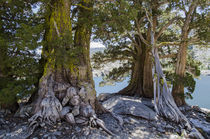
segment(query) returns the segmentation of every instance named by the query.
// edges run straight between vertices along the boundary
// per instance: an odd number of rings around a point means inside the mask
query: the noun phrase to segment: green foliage
[[[186,72],[185,77],[183,78],[176,75],[175,74],[173,71],[164,71],[166,78],[168,81],[172,81],[170,82],[175,85],[176,83],[180,83],[183,84],[187,91],[185,92],[184,97],[187,99],[191,99],[193,98],[192,95],[193,91],[194,93],[196,82],[194,78],[194,75],[192,73]]]
[[[13,0],[9,1],[8,0],[4,0],[0,2],[0,16],[1,20],[0,22],[1,26],[0,31],[0,88],[0,105],[6,107],[15,103],[19,99],[28,94],[33,93],[36,89],[40,75],[41,70],[40,69],[39,58],[40,60],[40,54],[37,54],[37,50],[41,47],[42,43],[40,40],[43,38],[43,21],[39,15],[33,13],[32,8],[36,6],[37,0],[25,1],[17,1]]]

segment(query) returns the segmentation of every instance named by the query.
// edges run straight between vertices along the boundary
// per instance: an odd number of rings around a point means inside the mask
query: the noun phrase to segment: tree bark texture
[[[149,51],[144,43],[139,41],[140,39],[137,38],[139,36],[136,36],[136,42],[137,40],[138,42],[138,47],[135,47],[135,53],[134,62],[132,66],[132,72],[130,81],[128,86],[120,91],[118,92],[121,94],[133,96],[136,96],[149,98],[153,98],[153,89],[152,70],[152,64],[151,57],[149,54],[150,51]]]
[[[175,74],[178,79],[178,81],[174,82],[172,92],[173,98],[174,96],[175,101],[178,106],[181,106],[186,104],[184,94],[184,85],[183,81],[182,81],[185,76],[186,66],[187,53],[188,41],[188,36],[190,32],[190,23],[193,17],[193,15],[192,15],[196,8],[196,2],[197,1],[193,2],[192,3],[190,6],[188,11],[186,13],[185,11],[186,18],[185,16],[184,24],[182,28],[181,44],[180,45],[177,57],[177,61],[176,65]]]
[[[36,127],[40,122],[44,122],[52,124],[61,119],[64,119],[71,124],[91,124],[95,127],[97,125],[101,127],[106,131],[108,131],[104,126],[104,122],[97,118],[95,112],[96,97],[96,93],[93,82],[90,64],[89,53],[91,29],[91,21],[90,21],[92,13],[92,7],[91,1],[85,1],[81,2],[82,6],[79,9],[77,26],[75,34],[73,39],[71,39],[72,35],[70,35],[70,42],[74,39],[74,43],[63,43],[53,44],[54,40],[58,40],[64,38],[71,32],[70,8],[71,4],[69,0],[55,0],[51,2],[50,13],[51,13],[47,21],[47,25],[48,27],[45,38],[48,45],[44,49],[44,53],[46,61],[42,78],[40,80],[39,85],[38,98],[35,103],[35,107],[34,114],[29,120],[32,127]],[[68,63],[69,59],[66,62],[65,57],[61,57],[61,61],[56,62],[56,54],[58,53],[57,49],[62,49],[65,56],[65,52],[77,50],[77,53],[73,57],[69,56],[71,61],[73,58],[73,62]]]

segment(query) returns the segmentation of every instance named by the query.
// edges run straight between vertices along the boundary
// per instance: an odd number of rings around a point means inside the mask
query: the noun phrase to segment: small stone
[[[69,127],[65,127],[66,131],[67,130],[71,129]]]
[[[83,106],[80,111],[81,115],[85,117],[90,117],[94,115],[95,113],[95,112],[90,105],[85,105],[87,106]]]
[[[43,123],[40,124],[41,127],[44,127],[45,125],[44,121]]]
[[[84,135],[87,136],[90,134],[90,129],[88,128],[86,128],[83,132]]]
[[[76,90],[74,87],[69,87],[67,90],[66,96],[64,97],[62,101],[62,105],[64,106],[68,103],[71,98],[73,98],[73,96],[77,95]]]
[[[78,93],[81,98],[84,99],[86,98],[87,92],[86,92],[84,87],[81,87],[80,91]]]
[[[81,132],[81,128],[77,126],[76,125],[75,130],[77,133],[80,132]]]
[[[69,98],[71,98],[76,95],[77,95],[77,92],[75,88],[73,87],[69,87],[67,90],[67,94]]]
[[[81,106],[74,106],[73,111],[72,109],[72,114],[75,116],[79,115],[80,107]]]
[[[78,124],[82,124],[87,122],[87,120],[80,118],[76,118],[76,123]]]
[[[174,127],[168,124],[168,126],[167,124],[165,128],[170,129],[174,129]]]
[[[47,138],[48,136],[48,134],[45,134],[43,137],[43,138]]]
[[[156,131],[162,132],[160,133],[165,133],[165,130],[160,127],[156,129],[158,130]]]
[[[80,100],[79,102],[79,96],[77,95],[75,96],[73,96],[73,97],[70,101],[73,106],[75,106],[79,105]]]
[[[53,133],[53,134],[57,136],[61,136],[61,132],[57,131]]]
[[[64,116],[68,113],[69,113],[71,108],[68,106],[65,107],[64,106],[60,113],[60,117],[63,118],[64,118]]]
[[[6,130],[0,130],[0,138],[3,138],[6,133]]]
[[[67,115],[66,113],[66,118],[67,122],[69,122],[71,124],[75,124],[75,120],[73,114],[72,113],[68,113]]]

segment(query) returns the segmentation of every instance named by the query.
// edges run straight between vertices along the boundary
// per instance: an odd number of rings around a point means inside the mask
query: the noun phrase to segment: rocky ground
[[[98,117],[104,121],[106,127],[114,134],[112,135],[107,134],[103,129],[95,127],[94,128],[89,126],[75,125],[72,126],[64,121],[60,121],[55,125],[51,125],[41,124],[41,126],[35,129],[32,134],[31,130],[28,125],[27,117],[23,118],[15,117],[8,111],[4,110],[0,110],[0,138],[7,139],[19,139],[23,138],[34,139],[70,139],[68,138],[77,139],[130,139],[153,138],[169,138],[173,139],[178,138],[190,138],[195,137],[195,133],[193,131],[189,133],[185,130],[175,123],[166,120],[160,117],[158,117],[154,111],[153,105],[151,100],[145,99],[141,99],[132,97],[118,96],[114,96],[107,94],[101,94],[98,98],[104,107],[115,113],[121,120],[114,118],[112,114],[108,113],[106,114],[98,115]],[[192,123],[202,134],[204,138],[210,138],[210,110],[200,108],[196,106],[193,107],[187,106],[180,108],[182,111]]]

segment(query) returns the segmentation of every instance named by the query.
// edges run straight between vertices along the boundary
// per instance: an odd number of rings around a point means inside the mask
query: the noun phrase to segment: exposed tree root
[[[86,83],[85,86],[75,87],[65,84],[55,82],[52,75],[49,75],[41,80],[39,94],[39,99],[36,110],[37,110],[35,114],[29,119],[31,129],[32,128],[33,129],[44,123],[52,125],[53,124],[62,119],[73,125],[77,124],[86,125],[88,124],[88,121],[92,126],[96,127],[98,126],[105,130],[108,134],[113,135],[113,133],[106,128],[104,122],[101,120],[97,118],[95,110],[92,105],[91,102],[94,98],[88,95],[89,91],[93,91]],[[98,105],[100,110],[103,112],[107,111],[100,105]],[[60,95],[56,95],[62,92],[65,92],[63,97]],[[57,96],[61,96],[59,97],[57,99]]]
[[[158,114],[171,120],[181,124],[185,127],[187,127],[190,131],[191,127],[191,126],[187,118],[184,116],[175,103],[171,93],[168,88],[166,80],[163,73],[161,65],[159,59],[157,48],[154,48],[153,50],[153,54],[155,62],[155,67],[153,72],[154,84],[154,99],[155,109]],[[157,95],[157,99],[156,97]],[[184,122],[184,126],[183,124]]]

